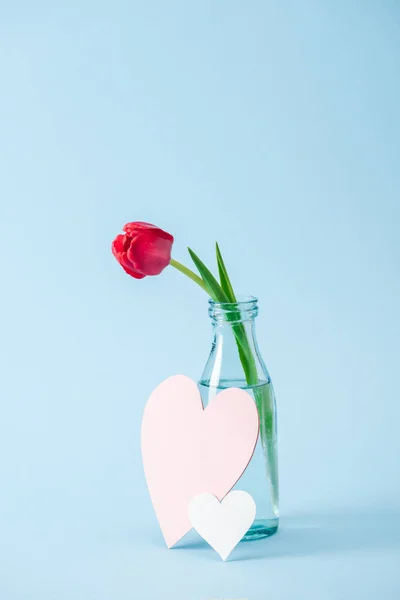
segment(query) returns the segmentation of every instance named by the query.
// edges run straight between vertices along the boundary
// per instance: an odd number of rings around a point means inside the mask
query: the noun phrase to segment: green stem
[[[171,258],[170,265],[172,266],[187,276],[200,286],[202,289],[208,293],[208,291],[204,282],[201,278],[188,268],[184,265],[174,259]]]
[[[274,393],[271,386],[263,386],[257,387],[258,379],[258,374],[255,359],[243,324],[239,323],[232,326],[247,384],[252,387],[256,404],[258,409],[260,421],[260,437],[263,448],[266,453],[267,467],[267,476],[270,482],[271,502],[274,510],[278,511],[279,501],[279,492],[278,473],[276,453],[274,409]]]

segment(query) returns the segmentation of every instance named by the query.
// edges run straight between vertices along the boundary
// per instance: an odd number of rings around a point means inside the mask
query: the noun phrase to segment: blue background
[[[400,595],[399,359],[400,7],[395,0],[252,1],[118,1],[22,2],[1,2],[0,37],[0,129],[1,267],[0,596],[1,600],[84,600],[249,598],[253,600],[398,599]],[[259,296],[258,339],[276,388],[279,410],[282,529],[273,539],[239,546],[225,565],[206,545],[166,551],[147,494],[141,465],[139,432],[143,406],[152,388],[167,375],[182,372],[197,379],[206,360],[211,332],[204,293],[171,267],[159,277],[136,281],[126,276],[111,256],[110,243],[126,221],[148,220],[175,234],[174,257],[189,265],[186,246],[191,245],[208,265],[214,264],[213,241],[219,241],[237,292]]]

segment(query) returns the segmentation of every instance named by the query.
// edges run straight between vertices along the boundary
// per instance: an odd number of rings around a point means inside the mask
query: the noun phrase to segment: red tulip
[[[174,239],[172,235],[151,224],[143,222],[132,222],[126,224],[123,228],[124,234],[117,235],[112,244],[112,250],[113,254],[124,270],[133,277],[138,279],[148,276],[158,275],[164,268],[168,266],[171,260],[171,250]]]

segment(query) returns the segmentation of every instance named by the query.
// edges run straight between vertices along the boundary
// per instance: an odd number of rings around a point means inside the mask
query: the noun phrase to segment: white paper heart
[[[249,529],[253,522],[256,514],[256,505],[251,495],[244,491],[236,490],[227,494],[221,503],[214,495],[207,493],[198,494],[190,501],[188,509],[191,524],[199,534],[221,557],[225,561],[229,555]]]

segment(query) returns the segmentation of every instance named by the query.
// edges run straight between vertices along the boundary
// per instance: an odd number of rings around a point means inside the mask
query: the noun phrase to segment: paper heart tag
[[[192,528],[188,513],[188,504],[194,496],[207,492],[221,501],[241,477],[252,457],[257,441],[259,429],[258,412],[253,398],[246,392],[238,388],[229,388],[216,395],[204,410],[196,382],[185,376],[177,375],[165,380],[153,391],[146,405],[142,422],[142,455],[145,474],[152,502],[167,546],[171,547]]]
[[[199,494],[192,499],[188,508],[189,518],[194,528],[199,534],[221,557],[224,561],[244,536],[253,523],[256,513],[256,505],[251,495],[244,491],[237,490],[227,494],[221,503],[212,494]]]

